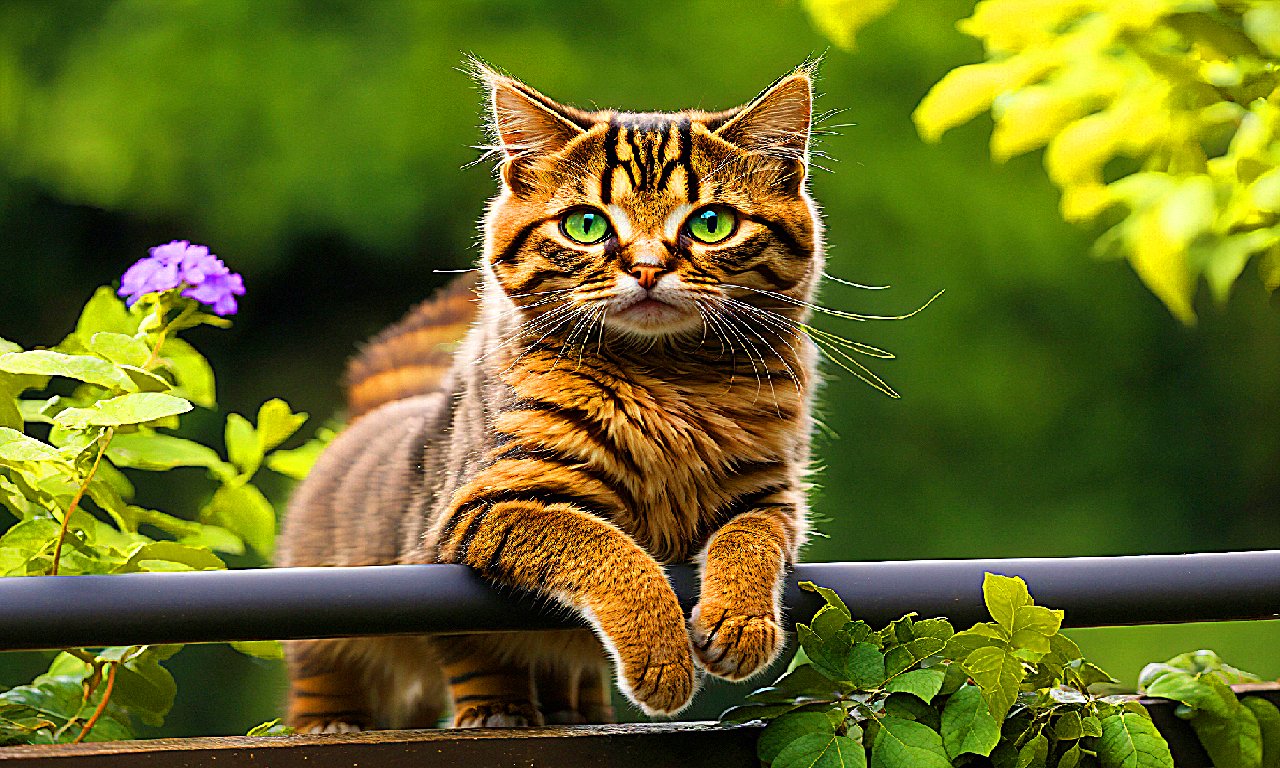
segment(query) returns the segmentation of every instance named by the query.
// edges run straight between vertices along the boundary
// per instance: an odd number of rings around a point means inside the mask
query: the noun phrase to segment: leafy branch
[[[1280,290],[1280,12],[1274,0],[1154,0],[1140,3],[1064,0],[982,0],[958,28],[983,42],[986,60],[949,71],[926,95],[912,115],[922,138],[937,142],[945,132],[989,111],[994,121],[990,153],[999,162],[1043,148],[1047,176],[1062,191],[1061,212],[1065,220],[1078,223],[1101,222],[1107,227],[1093,248],[1100,257],[1125,257],[1148,288],[1185,324],[1195,322],[1194,299],[1202,278],[1216,300],[1222,302],[1254,256],[1267,289]],[[854,33],[894,4],[880,1],[855,10],[846,0],[805,0],[817,24],[839,44],[850,46]]]
[[[1091,685],[1115,682],[1104,672],[1084,659],[1077,645],[1060,633],[1062,612],[1035,605],[1022,579],[986,574],[982,588],[991,620],[957,633],[945,618],[919,619],[912,613],[877,631],[853,616],[836,592],[807,583],[802,586],[821,595],[825,603],[809,624],[798,625],[801,648],[789,671],[771,686],[750,694],[747,704],[725,712],[725,721],[769,720],[758,744],[759,758],[777,768],[843,766],[857,768],[944,768],[988,761],[997,768],[1072,768],[1097,764],[1103,768],[1172,768],[1172,757],[1144,709],[1129,698],[1092,694]]]
[[[805,582],[801,587],[819,594],[825,603],[809,623],[797,625],[801,647],[786,674],[722,715],[724,722],[768,721],[757,745],[759,759],[775,768],[938,768],[990,765],[994,768],[1173,768],[1170,749],[1135,696],[1110,695],[1111,677],[1084,658],[1078,646],[1060,632],[1063,612],[1035,605],[1023,580],[987,573],[982,594],[992,619],[957,633],[945,618],[919,619],[912,613],[877,631],[855,618],[836,592]],[[1145,667],[1139,681],[1146,695],[1179,701],[1178,715],[1189,719],[1216,766],[1223,768],[1268,768],[1280,760],[1280,710],[1261,697],[1237,697],[1229,685],[1259,681],[1257,677],[1227,665],[1210,651],[1198,651]]]
[[[16,520],[0,537],[0,576],[65,575],[220,569],[227,567],[221,555],[251,556],[265,563],[271,557],[276,531],[276,511],[253,481],[263,466],[296,479],[305,475],[329,432],[295,449],[280,449],[309,418],[276,398],[260,406],[255,423],[233,412],[226,417],[225,453],[177,434],[182,413],[216,406],[214,375],[207,361],[179,334],[202,325],[226,327],[243,283],[204,248],[179,241],[158,248],[123,275],[121,293],[131,295],[128,306],[109,288],[100,288],[86,305],[72,333],[51,349],[27,350],[0,338],[0,503]],[[177,686],[161,664],[181,646],[142,647],[68,650],[56,656],[47,673],[28,684],[0,693],[0,742],[42,743],[131,738],[133,716],[157,726],[171,707]],[[194,519],[136,505],[130,471],[166,471],[177,468],[202,468],[217,485]],[[278,642],[233,643],[240,651],[269,659],[282,656]]]

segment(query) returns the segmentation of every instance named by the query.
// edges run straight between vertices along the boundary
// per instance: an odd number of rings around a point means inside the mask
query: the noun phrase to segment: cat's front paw
[[[690,635],[694,650],[702,666],[713,675],[734,681],[746,679],[767,667],[777,656],[782,649],[784,636],[776,614],[771,610],[766,613],[744,613],[727,606],[700,603],[695,607],[690,620]]]
[[[669,715],[677,713],[689,703],[697,685],[696,672],[692,658],[686,646],[683,653],[660,661],[651,653],[646,653],[643,657],[624,662],[623,670],[631,698],[649,715]]]

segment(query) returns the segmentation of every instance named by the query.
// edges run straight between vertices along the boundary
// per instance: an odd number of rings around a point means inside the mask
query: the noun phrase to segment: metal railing
[[[489,586],[468,567],[452,565],[406,565],[345,568],[301,568],[0,579],[0,650],[338,637],[359,635],[495,631],[580,626],[565,609]],[[839,592],[857,617],[877,625],[914,611],[923,616],[946,616],[963,626],[987,618],[981,600],[982,574],[987,571],[1026,578],[1037,603],[1066,610],[1066,626],[1075,627],[1280,618],[1280,550],[1249,552],[1144,556],[802,564],[789,576],[784,601],[789,619],[804,621],[820,606],[816,596],[797,588],[798,581],[811,581]],[[688,608],[697,600],[696,574],[687,566],[667,569],[680,601]]]

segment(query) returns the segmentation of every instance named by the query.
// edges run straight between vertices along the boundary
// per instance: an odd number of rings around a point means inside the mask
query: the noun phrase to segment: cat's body
[[[313,729],[434,724],[451,694],[455,725],[509,725],[610,720],[606,657],[615,662],[619,687],[648,712],[670,713],[686,705],[696,686],[695,661],[714,674],[738,680],[763,668],[781,650],[780,579],[804,538],[814,351],[799,328],[822,262],[819,219],[803,188],[810,114],[810,76],[804,69],[780,81],[745,108],[724,113],[639,114],[585,113],[556,104],[513,80],[485,71],[497,135],[506,154],[502,192],[489,209],[482,275],[419,308],[355,360],[348,379],[354,421],[326,452],[292,501],[279,555],[280,565],[464,562],[496,582],[541,593],[581,613],[596,630],[301,642],[291,646],[290,724]],[[702,565],[702,597],[687,625],[659,564],[696,561]],[[459,347],[449,346],[471,324]]]

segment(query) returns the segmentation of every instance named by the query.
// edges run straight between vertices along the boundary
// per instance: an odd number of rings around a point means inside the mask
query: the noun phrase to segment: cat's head
[[[489,94],[489,114],[496,151],[501,152],[501,192],[492,202],[486,221],[485,269],[510,299],[532,311],[582,315],[613,330],[652,338],[703,330],[706,315],[720,313],[731,300],[799,310],[771,293],[802,301],[808,298],[822,267],[821,229],[816,209],[806,192],[812,112],[812,70],[805,66],[785,76],[743,106],[722,112],[634,113],[582,110],[560,104],[520,82],[477,64],[477,75]]]

